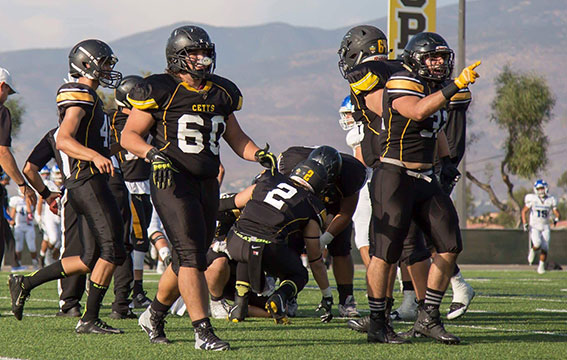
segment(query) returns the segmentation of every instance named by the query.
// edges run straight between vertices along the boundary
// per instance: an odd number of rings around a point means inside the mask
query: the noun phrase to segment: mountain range
[[[339,73],[337,52],[341,39],[349,27],[331,30],[293,26],[282,23],[272,23],[264,25],[243,27],[218,27],[203,25],[215,43],[217,51],[217,73],[234,81],[240,88],[244,96],[243,110],[236,114],[243,129],[261,146],[267,142],[275,152],[284,151],[288,146],[300,144],[309,145],[328,144],[346,152],[345,134],[338,124],[338,107],[348,92],[348,85]],[[550,167],[546,174],[551,185],[566,168],[560,161],[561,153],[567,150],[567,105],[561,100],[567,97],[567,84],[564,80],[563,62],[567,55],[567,8],[562,0],[479,0],[467,2],[466,46],[467,64],[482,59],[482,65],[478,68],[481,78],[471,88],[474,100],[470,110],[470,133],[476,135],[467,152],[468,169],[482,177],[487,158],[498,162],[504,135],[490,119],[490,104],[494,97],[495,79],[506,63],[516,70],[535,73],[545,78],[557,98],[554,116],[546,128],[550,143]],[[25,120],[20,133],[13,143],[17,158],[20,164],[45,132],[57,124],[55,94],[67,73],[68,45],[66,49],[32,49],[0,53],[0,66],[8,68],[15,78],[22,101],[26,107]],[[116,68],[126,75],[146,72],[159,73],[165,68],[164,44],[172,29],[183,24],[177,23],[148,31],[108,41],[120,60]],[[227,171],[224,188],[233,190],[248,183],[260,167],[240,160],[223,143],[221,157]],[[456,51],[458,6],[452,5],[439,8],[437,12],[437,30]],[[387,31],[387,18],[367,22]]]

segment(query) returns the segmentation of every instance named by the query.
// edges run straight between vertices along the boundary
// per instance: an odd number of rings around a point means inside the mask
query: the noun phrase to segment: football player
[[[557,202],[554,196],[548,195],[548,185],[546,181],[539,179],[533,185],[534,194],[526,194],[524,201],[524,206],[521,213],[523,227],[524,231],[529,232],[530,244],[528,258],[528,263],[531,265],[535,259],[536,251],[540,251],[540,258],[537,270],[539,274],[545,273],[545,263],[549,249],[550,233],[550,218],[553,213],[553,224],[556,225],[560,218],[560,214],[557,208]],[[529,225],[525,217],[529,211]]]
[[[60,214],[55,214],[49,210],[49,206],[45,206],[45,199],[39,198],[36,210],[36,219],[38,224],[43,233],[43,239],[41,245],[39,257],[41,267],[49,265],[59,258],[59,249],[61,245],[61,219]],[[56,176],[51,176],[57,166],[56,164],[53,169],[50,171],[48,167],[44,166],[39,173],[44,182],[51,192],[60,192],[60,188],[63,184],[60,172],[56,183],[54,180]]]
[[[363,133],[359,135],[361,155],[366,165],[375,169],[380,163],[381,145],[377,138],[384,128],[382,117],[382,97],[386,81],[390,75],[403,69],[401,61],[387,61],[388,49],[386,35],[379,29],[369,25],[361,25],[350,29],[343,38],[338,52],[339,56],[339,68],[343,76],[349,83],[354,109],[354,116],[355,120],[364,124]],[[418,227],[412,222],[409,233],[404,241],[404,250],[401,258],[402,262],[408,264],[413,282],[405,281],[404,288],[409,293],[414,294],[419,293],[424,297],[430,252],[426,249],[422,234]],[[393,291],[396,272],[393,268],[389,276],[387,291],[386,312],[388,315],[393,307]],[[348,322],[349,327],[359,331],[363,331],[368,328],[369,316],[358,320],[353,319]],[[388,322],[387,327],[389,333],[390,341],[402,342]],[[371,242],[369,251],[373,252],[373,245]]]
[[[318,197],[327,185],[327,172],[324,166],[313,160],[305,160],[296,165],[287,176],[266,171],[257,179],[256,183],[235,196],[235,205],[239,208],[246,206],[227,236],[227,250],[230,257],[238,262],[236,273],[236,284],[235,309],[231,309],[229,319],[236,322],[243,320],[247,315],[249,291],[260,293],[264,290],[264,271],[280,278],[279,288],[267,299],[266,308],[277,324],[285,324],[289,323],[285,309],[287,300],[294,297],[303,289],[308,279],[308,274],[300,259],[299,254],[293,251],[288,245],[292,237],[304,237],[307,247],[314,247],[318,256],[310,261],[318,263],[326,274],[318,241],[321,229],[325,227],[326,213],[324,206]],[[322,284],[316,276],[319,285],[328,289],[328,283]]]
[[[350,252],[351,248],[352,218],[358,202],[359,192],[366,180],[366,171],[363,164],[350,155],[346,154],[341,154],[335,149],[329,146],[321,146],[315,149],[306,147],[295,146],[287,149],[279,157],[279,169],[284,174],[289,175],[294,166],[305,159],[312,159],[323,165],[327,170],[329,181],[322,195],[327,212],[332,219],[325,231],[321,236],[320,242],[323,249],[326,245],[333,260],[333,271],[337,284],[339,295],[339,312],[342,317],[356,317],[360,316],[356,308],[356,304],[353,292],[354,266]]]
[[[69,56],[69,73],[77,81],[64,84],[59,88],[56,100],[59,112],[59,128],[56,135],[56,147],[64,153],[65,185],[69,201],[73,208],[81,219],[80,227],[88,226],[95,238],[84,239],[82,256],[68,257],[27,276],[11,276],[9,282],[12,299],[12,311],[17,319],[21,320],[25,302],[33,288],[46,282],[75,274],[91,272],[86,309],[74,330],[79,333],[119,334],[123,332],[110,326],[99,318],[99,312],[102,301],[110,283],[115,267],[123,263],[126,257],[123,240],[123,222],[116,200],[112,195],[108,183],[108,174],[114,176],[114,168],[109,156],[109,133],[108,124],[101,101],[95,90],[100,86],[115,88],[123,76],[113,69],[118,60],[109,46],[100,40],[89,39],[80,42],[71,49]]]
[[[206,350],[229,350],[229,343],[216,337],[207,314],[208,295],[205,278],[203,273],[206,268],[206,252],[214,236],[215,221],[219,198],[219,185],[217,179],[219,164],[219,143],[221,135],[238,155],[247,160],[260,162],[267,166],[275,166],[275,157],[265,149],[261,150],[241,129],[234,114],[242,105],[242,96],[237,86],[228,79],[213,74],[216,56],[215,47],[206,31],[198,26],[182,26],[172,32],[166,44],[167,73],[148,76],[128,93],[128,101],[134,106],[122,134],[121,145],[132,154],[151,162],[152,173],[151,190],[152,200],[173,246],[173,261],[161,277],[157,295],[148,309],[140,318],[140,323],[149,336],[152,343],[169,343],[163,330],[164,319],[171,304],[181,295],[188,309],[195,332],[195,348]],[[153,145],[147,144],[144,138],[148,131],[153,137]]]
[[[371,313],[368,340],[374,342],[389,342],[385,319],[387,280],[391,265],[398,261],[403,249],[403,242],[408,233],[412,218],[416,222],[433,244],[437,252],[427,278],[427,287],[425,298],[419,305],[418,316],[413,328],[415,332],[448,344],[460,343],[460,339],[445,330],[440,319],[439,307],[453,272],[456,259],[463,248],[456,211],[450,198],[440,187],[433,173],[433,161],[437,146],[442,163],[441,178],[446,182],[454,181],[459,173],[450,160],[447,141],[442,129],[445,122],[444,108],[449,100],[478,77],[475,70],[480,61],[468,67],[453,81],[449,80],[453,66],[453,52],[441,36],[434,33],[421,33],[414,36],[405,47],[403,58],[405,69],[390,76],[386,84],[383,97],[384,129],[379,136],[382,146],[380,164],[374,173],[371,185],[374,230],[371,234],[375,249],[368,272],[369,298]]]
[[[150,164],[128,152],[123,150],[116,155],[124,179],[125,185],[130,195],[129,205],[131,209],[131,238],[129,242],[133,245],[133,274],[134,278],[133,287],[133,308],[147,308],[151,302],[143,288],[143,274],[144,258],[149,248],[150,242],[148,236],[147,229],[151,220],[152,210],[149,181],[150,173]],[[120,84],[115,90],[115,102],[118,110],[109,113],[112,140],[119,143],[121,134],[132,108],[127,98],[128,92],[144,78],[136,75],[130,75],[123,78]]]
[[[10,198],[9,203],[9,209],[8,214],[13,219],[9,222],[13,227],[15,243],[15,254],[18,265],[21,264],[21,256],[25,242],[32,258],[32,264],[36,271],[38,268],[38,264],[35,240],[35,224],[33,214],[33,210],[35,207],[30,210],[21,191],[20,194]]]
[[[354,238],[355,244],[360,252],[362,260],[367,269],[370,261],[369,250],[369,235],[368,231],[371,215],[371,206],[368,188],[372,173],[371,168],[366,168],[367,178],[366,185],[360,189],[358,204],[352,218],[354,226]],[[353,114],[355,109],[351,101],[351,96],[349,95],[344,98],[339,109],[339,123],[342,129],[348,132],[346,136],[346,143],[352,148],[354,157],[363,163],[365,162],[362,156],[361,144],[364,137],[364,123],[361,121],[355,121]]]

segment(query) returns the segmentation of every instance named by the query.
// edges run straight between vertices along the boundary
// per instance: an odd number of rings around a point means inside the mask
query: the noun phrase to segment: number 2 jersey
[[[108,158],[109,156],[109,133],[107,117],[103,110],[103,105],[95,90],[88,86],[80,83],[72,82],[61,85],[58,91],[56,100],[59,114],[59,124],[61,124],[65,116],[67,110],[71,107],[79,107],[83,109],[85,114],[80,120],[74,139],[82,145],[91,149]],[[69,189],[75,188],[80,186],[86,181],[93,176],[100,173],[94,163],[89,161],[74,159],[61,152],[63,166],[62,170],[65,176],[65,186]]]
[[[549,227],[549,217],[552,216],[552,210],[557,207],[557,202],[554,196],[547,196],[543,199],[535,194],[526,194],[524,201],[525,205],[530,208],[529,225],[540,230],[546,227]]]
[[[129,101],[136,108],[150,113],[156,122],[150,132],[154,139],[154,145],[167,155],[177,169],[199,178],[217,177],[219,164],[219,141],[225,130],[228,116],[242,107],[242,96],[236,85],[229,80],[216,75],[211,76],[200,89],[196,89],[174,76],[167,74],[158,74],[149,76],[135,86],[128,94]]]
[[[248,236],[254,236],[260,239],[267,240],[272,243],[287,244],[290,237],[295,236],[302,236],[302,231],[310,220],[315,220],[322,229],[325,222],[326,214],[325,208],[321,201],[312,193],[295,183],[286,176],[276,173],[273,177],[269,171],[265,171],[258,179],[252,195],[233,228],[238,233]]]

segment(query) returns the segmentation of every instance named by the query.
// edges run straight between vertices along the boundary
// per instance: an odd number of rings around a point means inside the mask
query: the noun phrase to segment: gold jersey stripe
[[[197,89],[184,82],[179,83],[186,89],[189,91],[201,93],[204,92],[208,92],[212,87],[212,83],[211,81],[207,81],[205,85],[202,89]]]
[[[460,92],[451,97],[450,101],[459,101],[471,99],[471,93],[469,92]]]
[[[391,80],[386,83],[386,87],[389,89],[393,89],[410,90],[422,93],[424,92],[424,88],[423,85],[417,83],[412,81],[406,80]]]
[[[380,78],[376,75],[370,72],[368,72],[362,79],[354,83],[350,84],[351,89],[356,93],[354,94],[358,94],[363,91],[371,91],[379,82]]]
[[[94,98],[93,97],[90,93],[80,92],[62,92],[57,95],[56,102],[69,101],[75,101],[94,102]]]
[[[157,109],[159,108],[157,102],[152,98],[142,101],[132,99],[128,94],[127,97],[128,101],[132,104],[132,106],[140,110]]]
[[[411,121],[411,119],[408,119],[408,120],[401,135],[400,142],[400,161],[403,161],[403,139],[405,135],[407,129]]]

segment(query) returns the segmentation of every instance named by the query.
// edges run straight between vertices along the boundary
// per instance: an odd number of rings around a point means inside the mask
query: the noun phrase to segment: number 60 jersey
[[[229,80],[213,74],[200,89],[195,89],[179,79],[169,74],[157,74],[148,77],[134,87],[128,94],[128,99],[135,108],[150,113],[155,120],[155,124],[150,131],[154,139],[154,145],[169,157],[176,168],[199,178],[208,178],[217,176],[219,164],[219,140],[225,130],[227,117],[242,106],[242,96],[236,85]]]

